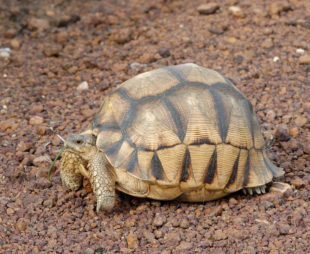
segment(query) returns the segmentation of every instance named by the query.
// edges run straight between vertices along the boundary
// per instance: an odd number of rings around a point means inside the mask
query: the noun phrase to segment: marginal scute
[[[266,167],[264,160],[262,151],[251,149],[249,153],[249,164],[250,168],[249,173],[249,180],[246,186],[247,187],[254,187],[263,185],[271,181],[273,176],[271,171]]]
[[[188,146],[189,151],[190,153],[193,176],[193,177],[196,181],[197,186],[200,186],[204,184],[204,180],[208,166],[215,148],[215,145],[201,144],[203,145],[192,145]]]
[[[239,149],[230,145],[222,144],[216,146],[217,152],[217,166],[214,178],[211,184],[206,183],[206,189],[213,190],[215,190],[224,189],[228,182],[230,178],[234,164],[235,160],[236,160],[239,153]]]
[[[227,186],[225,188],[225,192],[234,192],[243,188],[243,185],[245,173],[246,164],[248,156],[248,150],[242,149],[240,149],[240,151],[238,159],[238,166],[235,178],[233,182]]]
[[[181,171],[186,149],[186,147],[184,144],[180,144],[175,146],[171,148],[162,149],[157,151],[158,156],[163,167],[163,171],[167,179],[165,179],[162,181],[158,181],[159,184],[168,184],[172,186],[174,185],[178,185],[180,181]]]

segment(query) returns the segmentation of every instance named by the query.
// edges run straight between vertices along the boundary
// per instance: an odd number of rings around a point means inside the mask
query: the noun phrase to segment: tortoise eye
[[[79,145],[83,143],[83,140],[78,139],[77,141],[76,139],[76,144],[78,144]]]

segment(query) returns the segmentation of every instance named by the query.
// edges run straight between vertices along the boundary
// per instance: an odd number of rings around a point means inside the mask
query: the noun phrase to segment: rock
[[[127,238],[127,241],[128,247],[132,248],[133,246],[133,248],[138,247],[139,243],[138,239],[135,233],[134,232],[130,232]]]
[[[42,112],[44,108],[43,109],[43,105],[39,104],[36,104],[32,106],[29,112],[30,113],[35,114],[40,113]]]
[[[130,69],[133,69],[145,67],[148,66],[146,64],[142,64],[138,62],[134,62],[129,65]]]
[[[213,237],[212,235],[213,240],[217,241],[226,239],[228,238],[226,233],[224,231],[220,230],[216,230],[213,235]]]
[[[165,241],[172,245],[176,245],[179,244],[180,240],[181,240],[179,232],[173,231],[169,231],[171,232],[167,232],[164,237]]]
[[[121,28],[123,29],[118,29],[112,33],[111,38],[114,41],[119,44],[124,44],[130,41],[133,37],[132,31],[128,28]]]
[[[43,54],[48,57],[57,57],[61,51],[63,49],[57,44],[49,44],[45,46],[43,50]]]
[[[166,217],[164,215],[157,213],[156,213],[153,223],[155,226],[159,227],[163,225],[165,222],[166,224]]]
[[[229,205],[230,207],[234,206],[238,204],[238,202],[235,198],[231,197],[229,200]]]
[[[289,129],[289,134],[293,137],[297,137],[299,134],[299,129],[297,127],[293,127]]]
[[[19,40],[15,39],[13,39],[10,41],[10,45],[12,49],[19,49],[20,48],[20,44]]]
[[[24,142],[23,140],[19,142],[17,146],[16,150],[20,152],[24,152],[29,151],[32,147],[33,145],[31,143],[27,142]]]
[[[290,5],[284,1],[280,1],[278,2],[272,2],[269,6],[269,12],[271,15],[275,15],[275,14],[279,15],[283,12],[286,12],[292,10],[292,9],[291,5]]]
[[[148,230],[144,230],[143,233],[143,235],[149,243],[155,244],[156,242],[156,240],[154,234]]]
[[[296,125],[301,126],[306,125],[308,121],[309,120],[305,117],[301,116],[297,116],[295,120]]]
[[[39,30],[37,31],[41,32],[45,30],[49,29],[50,25],[48,20],[46,19],[41,19],[32,17],[28,20],[27,25],[30,30]]]
[[[51,158],[47,155],[43,155],[43,156],[36,157],[33,161],[33,164],[36,166],[42,166],[42,164],[44,164],[48,163],[48,164],[52,163],[52,162]]]
[[[292,185],[296,187],[296,189],[299,189],[307,183],[302,179],[301,178],[296,176],[291,182]]]
[[[285,235],[288,234],[290,230],[290,226],[287,224],[282,223],[278,223],[278,228],[281,235]]]
[[[93,249],[89,248],[87,248],[84,253],[85,254],[94,254],[95,252]]]
[[[26,230],[27,226],[26,222],[22,219],[19,219],[16,224],[17,225],[15,225],[18,230],[21,231],[21,232]]]
[[[245,17],[245,15],[241,8],[237,6],[231,6],[230,5],[229,10],[232,14],[233,16],[237,18],[241,18]]]
[[[42,117],[38,116],[34,116],[30,118],[29,123],[31,125],[39,125],[43,123],[44,121],[44,119]]]
[[[274,121],[274,120],[276,116],[276,115],[275,111],[271,110],[268,110],[266,113],[266,117],[268,122],[270,122]]]
[[[141,63],[148,64],[146,63],[151,63],[157,60],[158,58],[156,54],[148,53],[144,53],[139,59]]]
[[[268,38],[266,39],[262,42],[261,47],[265,49],[273,47],[274,43],[273,45],[273,42],[271,38]]]
[[[8,214],[6,215],[10,215],[9,216],[14,214],[15,211],[11,208],[7,208],[6,213]]]
[[[167,49],[161,49],[158,51],[159,55],[163,58],[166,58],[170,56],[171,54],[169,50]]]
[[[77,88],[78,91],[81,92],[89,89],[89,86],[87,81],[84,81],[80,83]]]
[[[197,10],[199,13],[200,14],[204,15],[208,15],[216,13],[216,11],[220,9],[220,6],[218,4],[214,3],[206,3],[208,4],[203,4],[199,6],[198,6]]]
[[[89,248],[87,248],[84,253],[85,254],[94,254],[95,252],[93,249]]]
[[[296,53],[301,54],[301,55],[305,53],[305,50],[301,48],[297,48],[299,49],[296,49]]]
[[[55,199],[48,199],[44,201],[43,204],[44,206],[48,208],[52,208],[56,204]]]
[[[41,136],[43,136],[48,132],[49,128],[47,126],[43,125],[39,125],[38,127],[37,125],[36,133]]]
[[[0,58],[7,59],[10,57],[11,53],[11,49],[9,48],[0,48]]]
[[[290,140],[290,138],[291,138],[289,134],[287,125],[286,124],[282,124],[277,127],[275,135],[275,139],[281,142],[285,142]]]
[[[193,243],[184,241],[182,241],[176,248],[177,251],[188,250],[192,249],[193,247]]]
[[[185,218],[181,219],[179,226],[182,228],[187,229],[190,225],[189,221]]]
[[[310,64],[310,55],[304,55],[300,57],[299,60],[299,64],[303,64],[302,65],[306,64]]]

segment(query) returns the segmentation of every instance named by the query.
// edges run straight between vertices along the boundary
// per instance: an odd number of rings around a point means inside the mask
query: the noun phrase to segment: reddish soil
[[[310,7],[308,0],[272,1],[258,1],[218,0],[211,6],[197,8],[208,1],[155,0],[151,1],[79,1],[50,0],[42,1],[0,0],[0,7],[0,183],[0,253],[246,253],[310,253],[310,146],[309,124],[310,96]],[[268,147],[268,154],[275,164],[285,169],[285,176],[277,180],[291,184],[292,189],[284,194],[270,193],[259,196],[246,196],[239,192],[221,200],[199,204],[180,203],[176,201],[162,202],[134,198],[120,193],[115,210],[111,214],[95,213],[96,202],[87,180],[82,189],[76,192],[69,191],[61,184],[58,159],[49,183],[47,173],[50,164],[62,147],[62,143],[55,134],[65,137],[69,134],[81,132],[90,122],[92,115],[96,112],[107,91],[136,74],[159,67],[190,62],[219,71],[233,81],[236,85],[251,101],[257,113]],[[90,87],[83,91],[78,85],[85,80]]]

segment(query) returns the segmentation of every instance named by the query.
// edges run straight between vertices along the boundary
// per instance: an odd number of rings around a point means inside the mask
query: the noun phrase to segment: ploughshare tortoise
[[[192,64],[183,64],[158,69],[137,75],[122,84],[105,98],[99,112],[95,115],[89,128],[83,133],[70,135],[65,142],[65,150],[62,157],[60,173],[63,183],[73,191],[81,187],[83,175],[89,179],[97,201],[97,210],[112,210],[115,202],[115,189],[134,196],[162,200],[170,200],[178,198],[183,201],[197,202],[217,199],[241,189],[250,192],[265,193],[265,184],[271,182],[273,177],[283,175],[283,170],[273,165],[266,155],[264,142],[256,116],[250,103],[240,91],[229,81],[217,72]]]

